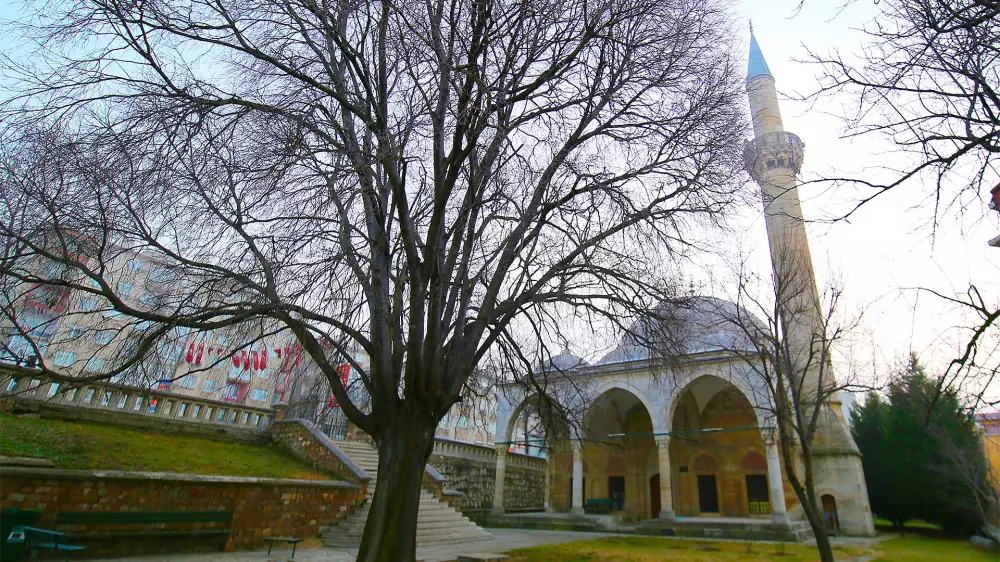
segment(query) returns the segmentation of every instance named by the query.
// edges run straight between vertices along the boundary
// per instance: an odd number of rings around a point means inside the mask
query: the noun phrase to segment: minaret
[[[820,303],[798,191],[797,176],[803,163],[804,145],[798,136],[783,129],[774,80],[751,28],[747,83],[755,138],[747,143],[745,154],[748,171],[761,188],[779,314],[783,325],[791,362],[805,380],[803,389],[818,389],[818,376],[823,372],[825,388],[833,388],[836,384],[829,362],[822,366],[815,361],[817,344],[824,334],[824,318]],[[831,495],[834,499],[841,528],[844,533],[871,536],[874,532],[867,491],[858,450],[847,426],[838,396],[830,396],[819,421],[813,449],[817,496]]]

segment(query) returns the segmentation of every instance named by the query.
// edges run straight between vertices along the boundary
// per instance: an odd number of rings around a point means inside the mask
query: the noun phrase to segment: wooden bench
[[[612,500],[608,498],[588,498],[584,506],[584,511],[587,513],[600,513],[605,514],[611,512],[613,504]]]
[[[296,538],[290,537],[263,537],[263,540],[268,543],[268,556],[270,556],[272,547],[274,543],[279,542],[286,542],[292,544],[292,551],[291,558],[294,558],[296,548],[298,543],[303,541],[303,539]]]
[[[15,526],[6,541],[12,543],[23,542],[28,549],[35,551],[35,561],[39,558],[41,550],[52,550],[64,555],[65,560],[69,559],[69,553],[85,550],[84,546],[69,544],[64,541],[65,533],[28,526]]]
[[[212,523],[229,523],[232,517],[232,511],[187,511],[165,512],[128,511],[116,512],[61,512],[57,514],[55,526],[67,526],[86,525],[89,529],[84,532],[69,532],[66,537],[77,539],[129,539],[129,554],[132,553],[135,539],[150,538],[191,537],[189,538],[218,537],[221,542],[219,549],[223,548],[231,532],[229,528],[187,529],[169,528],[164,526],[173,524]],[[131,526],[137,524],[152,524],[162,528],[97,531],[92,531],[90,527],[117,526]]]

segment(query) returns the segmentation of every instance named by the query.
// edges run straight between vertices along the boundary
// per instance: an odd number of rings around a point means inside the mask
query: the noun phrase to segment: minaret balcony
[[[800,172],[804,156],[804,144],[797,135],[784,131],[779,131],[764,134],[746,142],[744,149],[744,159],[747,169],[756,181],[769,170],[791,170],[796,174]]]

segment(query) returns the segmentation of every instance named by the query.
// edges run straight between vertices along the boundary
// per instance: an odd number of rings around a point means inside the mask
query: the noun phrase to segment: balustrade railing
[[[0,396],[82,408],[104,410],[191,422],[224,425],[252,431],[264,431],[274,420],[274,410],[233,404],[223,401],[193,397],[169,392],[110,383],[105,381],[83,384],[76,386],[72,383],[51,381],[43,375],[31,376],[0,374]]]

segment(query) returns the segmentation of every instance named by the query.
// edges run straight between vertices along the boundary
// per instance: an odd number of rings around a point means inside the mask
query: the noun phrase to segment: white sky
[[[946,219],[932,241],[929,225],[930,212],[924,203],[927,191],[916,183],[883,195],[857,213],[849,223],[808,225],[813,258],[821,287],[832,274],[842,280],[851,309],[864,309],[865,325],[880,361],[889,362],[914,350],[934,371],[942,368],[955,356],[964,336],[953,327],[970,323],[952,308],[929,295],[899,289],[924,286],[946,293],[960,292],[974,281],[994,303],[1000,294],[1000,249],[987,247],[986,241],[1000,233],[1000,217],[984,209],[989,190],[1000,178],[995,178],[980,188],[981,198],[963,220]],[[865,36],[857,30],[873,19],[880,9],[873,0],[856,1],[841,10],[839,1],[806,0],[801,11],[796,12],[797,0],[742,0],[733,6],[742,22],[752,19],[759,44],[781,93],[807,93],[817,90],[816,67],[794,60],[805,58],[805,47],[823,54],[836,47],[846,56],[858,52]],[[783,98],[780,106],[786,130],[798,134],[806,144],[804,172],[807,177],[839,168],[857,170],[874,167],[887,162],[876,142],[841,139],[840,100],[813,106]],[[818,187],[806,186],[800,190],[806,219],[822,219],[852,194],[823,192]],[[765,238],[760,209],[747,209],[749,239],[763,245]],[[17,3],[5,0],[0,3],[0,20],[16,19],[20,9]],[[685,273],[704,286],[712,284],[704,269],[693,268]],[[767,262],[760,261],[762,273],[767,271]],[[746,50],[749,32],[741,41]],[[0,40],[0,48],[11,47]],[[758,260],[767,256],[758,252]]]
[[[932,288],[946,294],[964,291],[972,281],[995,303],[1000,295],[1000,248],[991,248],[985,242],[1000,233],[1000,216],[984,207],[991,187],[1000,179],[995,177],[980,188],[981,197],[961,221],[953,216],[944,220],[933,241],[929,224],[931,212],[925,198],[932,185],[911,184],[882,195],[859,212],[847,223],[808,225],[812,254],[820,286],[833,275],[841,279],[852,309],[864,308],[864,320],[881,360],[890,361],[913,350],[932,368],[941,369],[957,354],[957,344],[966,340],[952,327],[970,323],[949,306],[926,293],[899,290],[919,286]],[[856,1],[841,10],[841,3],[806,0],[801,11],[796,12],[797,0],[743,0],[736,6],[744,21],[751,18],[757,39],[781,94],[807,94],[816,90],[818,68],[800,61],[806,58],[806,48],[823,55],[836,47],[846,58],[858,53],[866,36],[858,30],[874,18],[880,9],[873,0]],[[806,145],[804,176],[828,173],[835,169],[870,170],[891,162],[891,156],[877,154],[886,148],[872,141],[842,139],[841,104],[850,100],[834,100],[813,106],[782,97],[780,104],[785,129],[799,135]],[[800,190],[806,220],[823,218],[850,198],[850,193],[826,193],[820,186],[804,186]],[[763,221],[759,214],[750,229],[763,241]]]

